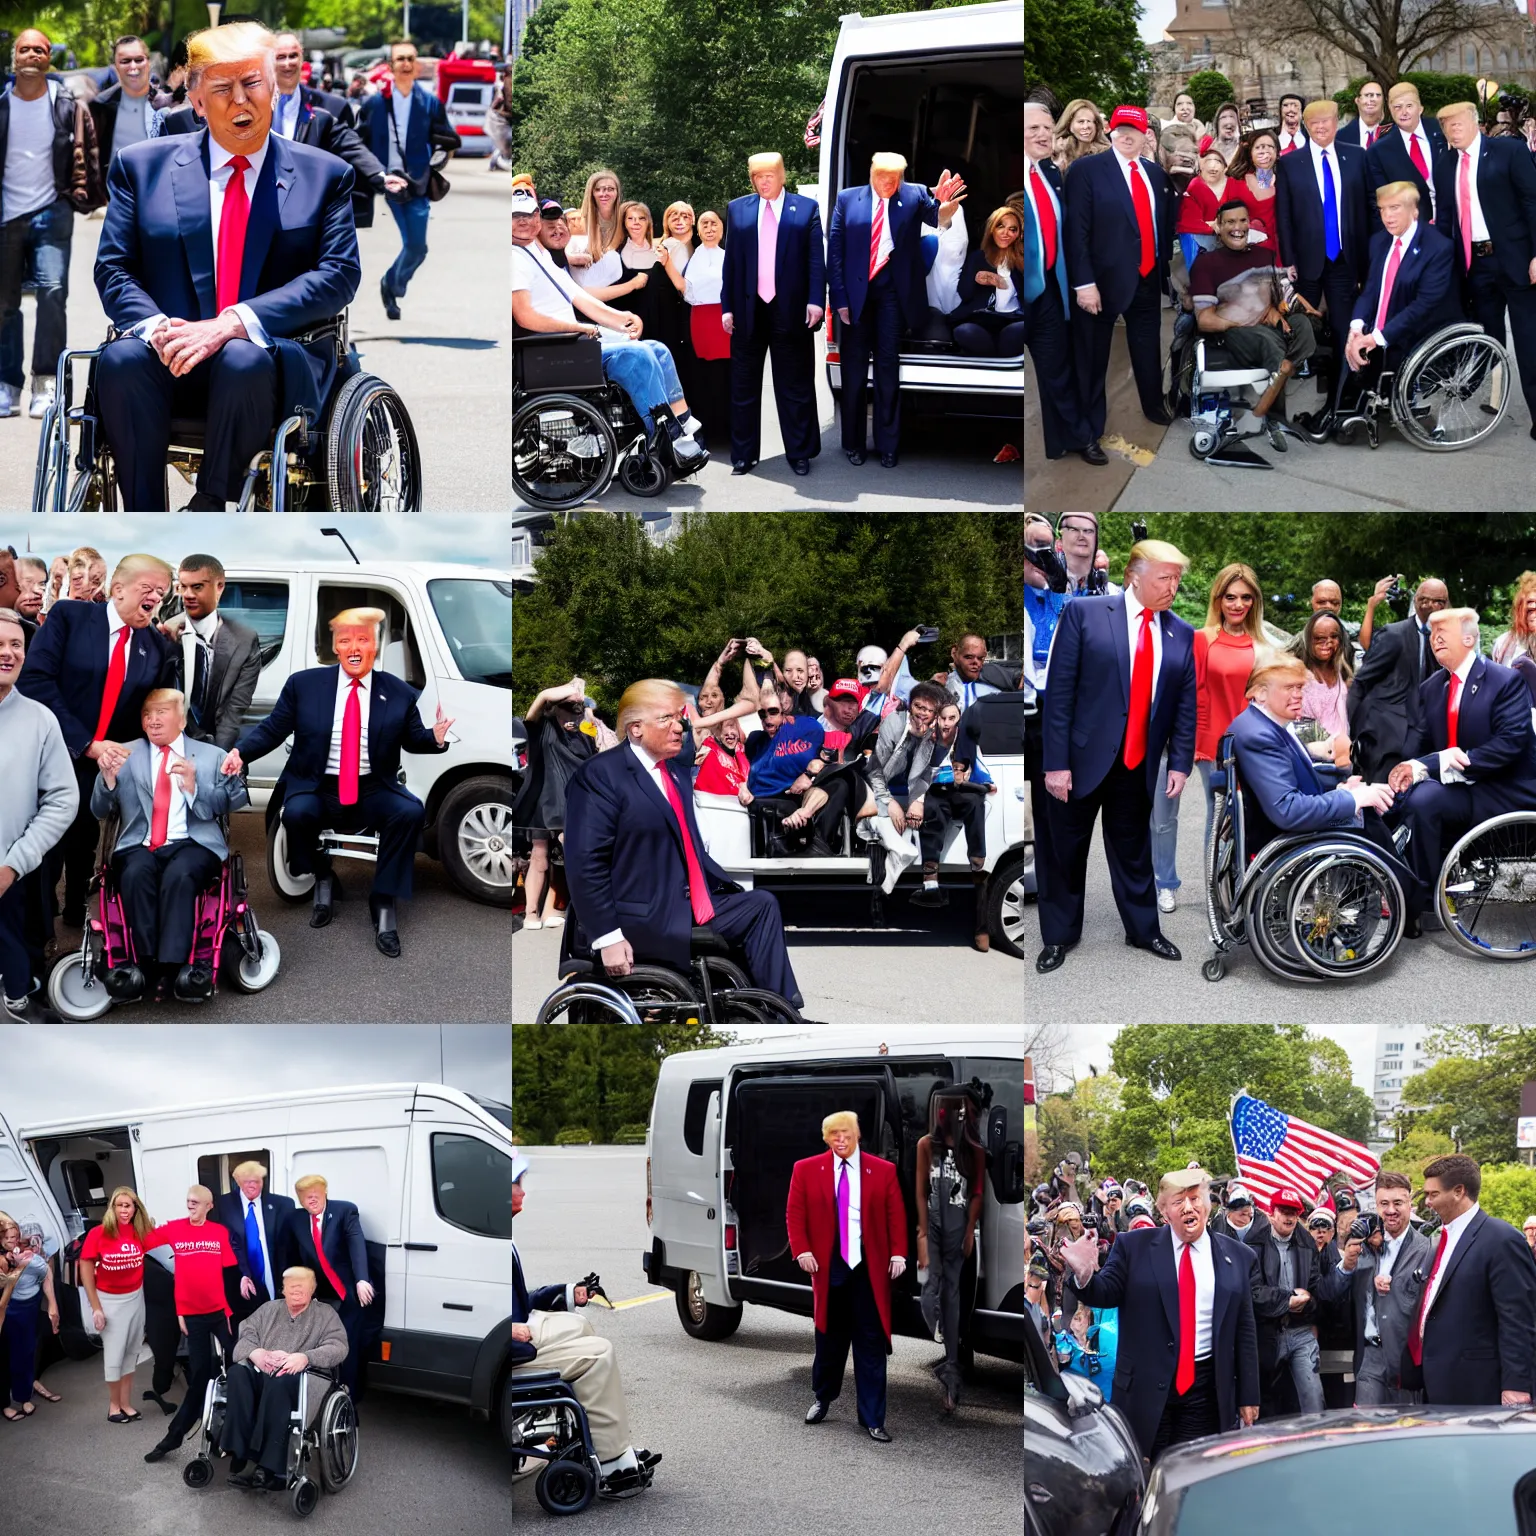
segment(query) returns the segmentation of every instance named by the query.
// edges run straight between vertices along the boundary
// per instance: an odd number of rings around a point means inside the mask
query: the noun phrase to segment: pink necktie
[[[1402,243],[1400,238],[1395,240],[1384,273],[1381,294],[1374,326],[1376,332],[1381,332],[1387,318],[1391,294],[1400,263]]]
[[[1472,224],[1470,174],[1470,151],[1462,150],[1458,173],[1458,215],[1465,268],[1469,271],[1472,257]]]
[[[361,731],[361,715],[358,679],[352,678],[344,709],[342,738],[339,757],[338,788],[338,802],[349,806],[357,803],[359,792]]]
[[[707,883],[691,837],[684,810],[675,782],[663,762],[658,768],[664,793],[677,820],[683,845],[691,906],[694,923],[700,926],[706,925],[714,915],[714,909],[708,893]]]
[[[777,220],[772,203],[764,199],[762,216],[759,222],[758,237],[758,296],[765,303],[772,303],[776,295],[775,275]]]
[[[841,1161],[837,1194],[837,1204],[840,1239],[840,1252],[845,1264],[851,1265],[850,1240],[850,1194],[848,1182],[848,1167],[846,1159]]]
[[[231,174],[225,190],[220,220],[216,301],[221,312],[239,301],[243,255],[250,208],[243,175],[250,163],[244,155],[235,155],[230,160]]]
[[[869,279],[873,279],[885,263],[880,256],[880,249],[885,219],[885,200],[877,197],[875,202],[870,253]]]
[[[1452,673],[1448,692],[1447,713],[1447,744],[1449,748],[1457,747],[1457,732],[1459,717],[1459,695],[1461,687],[1461,679]]]

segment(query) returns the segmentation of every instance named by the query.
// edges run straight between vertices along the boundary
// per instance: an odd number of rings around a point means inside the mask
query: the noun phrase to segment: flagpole
[[[1235,1133],[1234,1117],[1236,1104],[1240,1098],[1246,1096],[1247,1091],[1244,1087],[1238,1093],[1234,1094],[1229,1104],[1228,1122],[1229,1136],[1232,1142],[1234,1157],[1234,1179],[1241,1178],[1241,1171],[1238,1165],[1238,1150]]]

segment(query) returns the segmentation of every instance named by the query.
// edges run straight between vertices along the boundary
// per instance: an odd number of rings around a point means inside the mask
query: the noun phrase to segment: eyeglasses
[[[782,709],[775,707],[761,707],[760,712],[764,717],[779,716],[783,713]]]

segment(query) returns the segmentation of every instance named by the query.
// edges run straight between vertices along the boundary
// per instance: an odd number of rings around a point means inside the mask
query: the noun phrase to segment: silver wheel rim
[[[78,1020],[92,1019],[105,1014],[111,1006],[112,1000],[100,976],[95,977],[88,986],[84,979],[78,959],[73,958],[65,965],[57,968],[49,980],[51,999],[58,1011]]]
[[[688,1293],[687,1302],[690,1315],[695,1324],[703,1324],[708,1305],[702,1295],[702,1287],[700,1278],[697,1272],[690,1272],[688,1280]]]
[[[511,889],[513,877],[511,839],[511,807],[493,800],[474,806],[460,819],[457,831],[457,844],[460,856],[468,870],[482,882],[500,889]]]
[[[245,986],[253,991],[264,989],[276,976],[282,960],[279,945],[270,933],[263,930],[259,932],[263,951],[259,959],[254,959],[242,951],[239,967],[240,977]]]
[[[1004,939],[1022,949],[1023,943],[1025,894],[1022,870],[1020,874],[1005,890],[1002,903],[1000,925]]]

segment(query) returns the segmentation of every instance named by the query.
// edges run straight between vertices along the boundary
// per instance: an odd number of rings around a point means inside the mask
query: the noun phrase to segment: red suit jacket
[[[819,1266],[812,1278],[816,1330],[826,1330],[830,1265],[839,1240],[833,1178],[834,1156],[830,1149],[821,1155],[796,1162],[792,1173],[786,1214],[791,1256],[812,1252]],[[872,1292],[890,1348],[891,1323],[889,1261],[894,1256],[906,1257],[906,1215],[894,1163],[860,1151],[862,1244]]]

